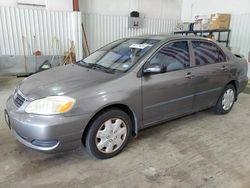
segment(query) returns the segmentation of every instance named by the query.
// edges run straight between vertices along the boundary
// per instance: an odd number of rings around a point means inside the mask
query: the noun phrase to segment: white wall
[[[13,55],[15,56],[24,55],[24,47],[25,49],[25,55],[31,56],[35,51],[40,50],[43,55],[63,55],[65,51],[68,51],[71,45],[71,41],[74,41],[76,56],[78,60],[82,58],[82,31],[81,24],[82,16],[80,12],[70,11],[50,11],[31,9],[22,9],[18,8],[0,7],[0,14],[1,18],[0,25],[0,56]]]
[[[250,13],[250,0],[183,0],[182,9],[182,15],[181,17],[182,21],[193,21],[195,16],[198,15],[209,15],[215,13],[226,13],[237,14]]]
[[[71,0],[47,0],[47,9],[50,10],[58,10],[69,11],[73,11],[73,1]]]
[[[0,0],[0,6],[5,6],[12,7],[17,5],[17,0]]]
[[[173,33],[176,25],[179,20],[174,19],[150,18],[145,18],[144,23],[142,28],[134,29],[128,27],[128,22],[129,16],[124,16],[104,15],[89,13],[83,13],[83,23],[85,30],[89,48],[91,53],[92,52],[105,45],[115,40],[122,38],[130,37],[135,36],[147,34],[168,34]]]
[[[71,0],[44,0],[46,5],[46,8],[44,9],[51,10],[70,11],[73,11],[73,1]],[[0,6],[7,7],[18,7],[17,2],[19,1],[17,0],[0,0]],[[33,3],[40,2],[42,1],[40,0],[25,0],[25,2]],[[24,8],[35,8],[37,9],[41,7],[39,7],[25,6],[21,6]]]
[[[179,19],[181,18],[181,14],[182,0],[79,0],[80,8],[80,10],[86,13],[91,13],[105,15],[113,15],[128,16],[129,14],[132,10],[136,10],[138,11],[144,16],[152,18],[170,18]]]

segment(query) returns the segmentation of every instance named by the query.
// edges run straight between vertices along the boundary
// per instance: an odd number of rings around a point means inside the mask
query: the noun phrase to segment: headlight
[[[44,115],[48,115],[64,113],[68,111],[73,107],[75,103],[75,99],[72,98],[67,96],[50,96],[42,99],[38,99],[33,101],[26,107],[25,111],[28,113],[40,114]]]

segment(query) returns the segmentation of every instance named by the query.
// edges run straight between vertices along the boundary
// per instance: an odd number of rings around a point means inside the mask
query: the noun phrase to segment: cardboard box
[[[222,14],[218,13],[216,14],[212,14],[211,16],[211,20],[209,25],[209,29],[229,29],[230,24],[231,14]]]

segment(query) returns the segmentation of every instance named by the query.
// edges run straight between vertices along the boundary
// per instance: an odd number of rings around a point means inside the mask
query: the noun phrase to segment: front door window
[[[166,68],[167,72],[168,72],[185,69],[190,67],[190,61],[188,43],[185,41],[177,41],[179,42],[174,42],[170,44],[168,44],[159,50],[149,62],[149,64],[163,64]]]

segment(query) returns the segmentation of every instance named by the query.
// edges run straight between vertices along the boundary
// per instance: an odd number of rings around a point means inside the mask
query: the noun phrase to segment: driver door
[[[178,41],[169,43],[164,46],[157,52],[153,56],[145,65],[144,68],[151,64],[162,64],[166,67],[167,71],[165,73],[149,74],[144,74],[142,80],[142,87],[143,117],[145,126],[149,126],[155,123],[188,113],[192,110],[193,101],[194,97],[194,87],[192,83],[193,73],[192,68],[190,64],[190,56],[189,49],[187,41]]]

